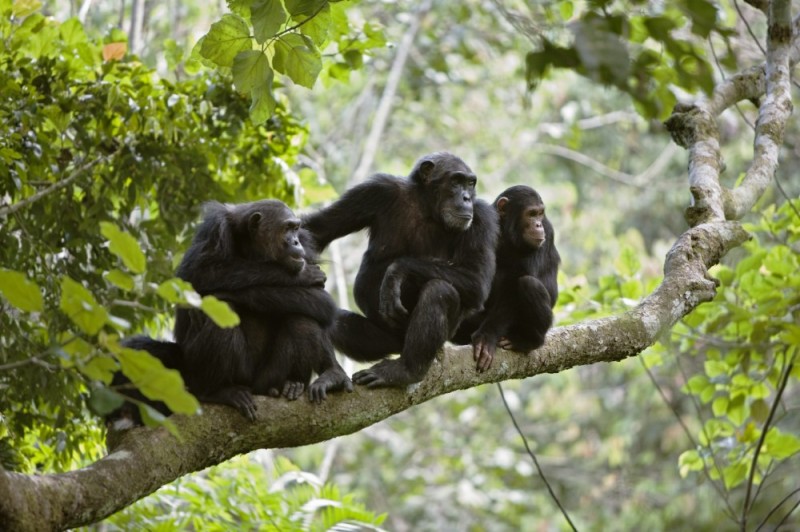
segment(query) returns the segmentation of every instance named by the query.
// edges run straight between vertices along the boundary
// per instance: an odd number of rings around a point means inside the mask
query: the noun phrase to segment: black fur
[[[230,304],[240,317],[239,327],[219,328],[203,311],[192,308],[178,308],[176,317],[175,342],[134,340],[157,357],[169,352],[170,360],[179,354],[179,363],[164,364],[179,369],[189,390],[201,400],[233,406],[250,419],[255,419],[255,406],[251,394],[281,396],[296,400],[307,386],[310,398],[314,403],[325,399],[328,391],[352,388],[352,383],[336,361],[329,333],[336,311],[336,304],[324,289],[325,276],[316,264],[316,255],[309,245],[310,238],[290,209],[278,200],[264,200],[240,205],[224,205],[213,201],[206,205],[205,216],[177,271],[178,277],[191,283],[201,295],[212,295]],[[308,387],[313,372],[320,376]]]
[[[475,174],[462,160],[448,153],[435,153],[419,159],[407,179],[380,173],[349,190],[334,204],[305,218],[304,225],[311,233],[319,249],[323,249],[334,239],[365,228],[369,229],[369,242],[355,282],[354,297],[364,315],[340,310],[332,334],[335,347],[357,361],[374,361],[399,352],[400,360],[386,360],[353,375],[354,382],[371,386],[402,386],[422,380],[440,347],[452,336],[462,319],[480,309],[488,296],[495,267],[495,249],[498,236],[497,215],[488,204],[475,198]]]
[[[466,321],[460,328],[454,339],[457,343],[472,343],[479,371],[490,367],[497,345],[509,349],[527,352],[543,345],[546,333],[553,323],[553,309],[558,297],[557,276],[560,258],[554,243],[554,229],[544,212],[544,204],[539,194],[530,187],[519,185],[506,190],[494,201],[494,207],[499,210],[501,233],[496,259],[497,266],[491,292],[484,311]]]

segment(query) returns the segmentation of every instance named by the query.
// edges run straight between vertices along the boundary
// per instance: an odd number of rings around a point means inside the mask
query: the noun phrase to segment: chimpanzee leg
[[[421,291],[419,299],[412,310],[400,359],[385,360],[368,369],[357,372],[353,377],[354,382],[372,387],[392,386],[399,387],[421,381],[427,372],[437,352],[448,338],[452,335],[457,325],[460,312],[460,299],[458,293],[451,284],[442,280],[436,279],[427,282]]]
[[[391,354],[402,352],[403,342],[397,331],[379,324],[363,316],[349,311],[339,310],[331,334],[333,345],[340,351],[353,360],[363,362],[380,360]]]
[[[549,294],[544,285],[534,276],[521,276],[518,281],[519,316],[509,331],[508,340],[510,344],[509,348],[514,350],[527,352],[541,347],[544,343],[546,333],[553,324],[553,315]]]
[[[198,311],[192,310],[187,316],[190,320],[190,324],[185,331],[185,338],[178,340],[184,356],[180,369],[189,390],[202,402],[222,404],[234,407],[243,415],[249,419],[254,421],[256,408],[252,398],[248,384],[252,378],[255,360],[249,348],[243,324],[239,327],[223,329],[216,326],[205,316]]]

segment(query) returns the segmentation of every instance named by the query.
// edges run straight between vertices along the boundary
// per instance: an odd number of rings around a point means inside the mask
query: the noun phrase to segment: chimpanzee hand
[[[408,311],[403,305],[401,299],[401,290],[402,284],[405,278],[405,274],[401,272],[397,263],[393,263],[386,271],[380,289],[379,312],[386,322],[395,326],[399,326],[408,317]]]
[[[311,287],[324,287],[327,278],[323,270],[317,264],[306,264],[302,271],[298,274],[303,282],[303,285]]]
[[[493,334],[488,334],[478,329],[472,336],[473,357],[477,364],[477,370],[482,373],[490,368],[496,351],[497,339]]]
[[[324,371],[310,386],[308,391],[310,401],[314,403],[318,404],[327,399],[327,392],[343,390],[349,392],[353,392],[353,385],[351,380],[337,363],[335,366]]]

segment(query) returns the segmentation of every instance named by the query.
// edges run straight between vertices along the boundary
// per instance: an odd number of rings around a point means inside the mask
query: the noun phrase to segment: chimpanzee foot
[[[291,401],[298,399],[302,395],[305,388],[305,383],[296,381],[287,381],[284,386],[282,392],[283,397]]]
[[[353,385],[351,380],[343,370],[339,366],[325,371],[309,386],[309,398],[311,402],[318,404],[327,399],[327,392],[333,392],[341,390],[345,390],[349,392],[353,392]]]
[[[357,384],[364,385],[369,388],[388,387],[403,387],[421,381],[425,374],[419,375],[412,374],[404,365],[402,359],[384,360],[367,369],[359,371],[353,375],[353,381]]]
[[[235,386],[224,388],[209,396],[198,398],[202,401],[207,402],[227,405],[237,409],[246,418],[251,421],[255,421],[256,417],[256,406],[252,395],[248,387],[241,386]]]

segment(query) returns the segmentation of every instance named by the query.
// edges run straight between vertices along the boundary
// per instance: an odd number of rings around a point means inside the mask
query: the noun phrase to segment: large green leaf
[[[233,14],[225,14],[221,20],[213,24],[204,38],[200,52],[203,57],[222,67],[232,67],[236,55],[241,52],[252,49],[252,41],[247,22],[237,15]]]
[[[39,286],[35,283],[27,279],[24,274],[12,270],[0,269],[0,293],[14,306],[21,310],[31,312],[40,312],[43,308],[43,300]]]
[[[108,222],[100,222],[101,232],[109,241],[109,250],[120,258],[129,270],[135,273],[143,273],[145,269],[146,261],[137,241],[133,236],[126,232],[121,230],[113,224]]]
[[[235,57],[232,70],[233,80],[235,85],[238,90],[245,93],[249,93],[258,86],[272,83],[272,74],[267,56],[259,50],[249,50],[240,53]]]
[[[213,296],[204,296],[200,307],[219,327],[228,328],[237,326],[240,322],[239,316],[231,309],[229,305]]]
[[[166,368],[158,358],[145,351],[121,347],[114,352],[119,359],[122,371],[141,392],[150,399],[163,401],[175,413],[194,414],[200,406],[195,397],[186,390],[180,373],[176,370]]]
[[[60,309],[84,332],[91,335],[96,334],[108,322],[108,314],[105,308],[101,306],[87,289],[72,279],[66,276],[62,279]]]
[[[275,55],[273,59],[273,66],[277,71],[289,76],[294,82],[308,88],[312,88],[322,68],[322,62],[318,51],[309,38],[296,34],[289,34],[282,37],[275,42]]]
[[[252,121],[257,124],[263,123],[273,115],[276,107],[276,102],[272,90],[272,79],[274,75],[272,70],[268,70],[268,76],[269,80],[267,84],[256,86],[251,92],[252,102],[249,110]]]
[[[251,21],[253,25],[255,39],[259,44],[263,43],[268,39],[275,36],[288,19],[286,12],[283,7],[281,0],[258,0],[251,5]]]

